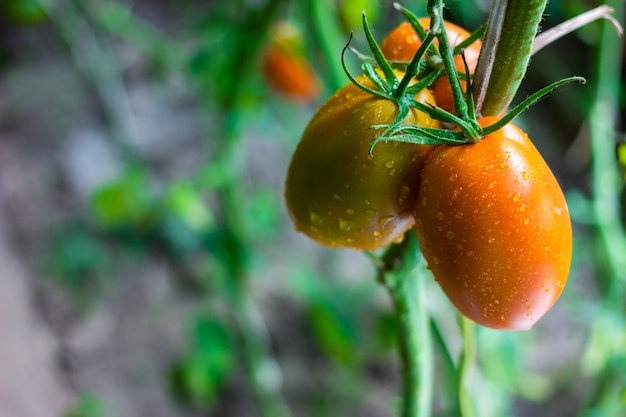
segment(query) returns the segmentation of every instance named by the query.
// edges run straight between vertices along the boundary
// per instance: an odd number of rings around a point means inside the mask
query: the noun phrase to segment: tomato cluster
[[[572,230],[565,198],[552,172],[525,133],[511,123],[475,142],[459,145],[417,145],[393,141],[377,143],[372,156],[368,152],[372,140],[381,133],[370,126],[392,124],[399,110],[392,101],[369,94],[349,83],[321,106],[307,127],[291,161],[286,183],[287,207],[297,229],[324,245],[372,250],[400,241],[409,229],[414,228],[430,270],[450,300],[465,316],[486,327],[514,330],[530,328],[554,303],[562,291],[568,276],[572,247]],[[406,61],[412,58],[420,42],[410,25],[402,24],[380,43],[383,53],[391,60]],[[453,104],[448,79],[440,78],[433,85],[434,100],[428,88],[423,90],[415,97],[419,101],[444,107]],[[438,127],[438,122],[413,107],[403,122],[422,127]],[[447,32],[452,44],[460,42],[470,34],[447,22]],[[465,58],[471,71],[475,68],[480,46],[478,41],[465,51]],[[493,125],[498,119],[493,116],[477,120],[482,127]],[[356,80],[371,88],[373,84],[363,76]],[[447,82],[447,90],[436,86]]]

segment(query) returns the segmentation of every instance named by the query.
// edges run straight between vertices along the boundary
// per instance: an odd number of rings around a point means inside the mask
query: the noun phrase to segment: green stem
[[[252,38],[243,38],[235,48],[243,53],[224,70],[230,71],[233,82],[229,83],[228,94],[221,96],[222,116],[219,136],[225,139],[219,143],[216,153],[215,176],[230,179],[220,184],[217,193],[224,215],[224,225],[232,235],[234,250],[240,253],[233,257],[235,265],[231,265],[233,290],[228,301],[241,351],[242,359],[246,372],[260,415],[264,417],[290,417],[291,413],[284,402],[281,390],[282,379],[279,366],[272,356],[265,323],[250,293],[249,284],[249,272],[244,263],[250,252],[250,233],[246,225],[246,215],[240,202],[245,201],[245,189],[240,177],[244,163],[242,159],[239,108],[244,90],[243,84],[255,67],[255,57],[259,54],[263,44],[264,36],[257,36]],[[269,0],[258,15],[251,15],[246,23],[254,26],[259,34],[264,34],[278,12],[282,0]]]
[[[399,327],[399,348],[402,370],[402,417],[429,417],[431,412],[433,389],[433,353],[428,312],[425,305],[425,299],[421,282],[426,276],[425,262],[421,256],[415,235],[410,232],[402,244],[391,247],[383,259],[385,267],[381,271],[381,280],[386,286],[392,299]]]
[[[611,25],[605,21],[596,62],[598,63],[595,98],[589,114],[589,123],[592,152],[593,209],[600,240],[607,255],[605,268],[611,277],[606,300],[613,308],[623,303],[621,292],[615,289],[623,287],[626,280],[626,237],[620,218],[620,207],[619,196],[623,183],[619,175],[619,169],[615,156],[614,141],[610,140],[616,133],[618,104],[618,95],[621,87],[620,56],[617,52],[622,50],[622,38],[618,37]],[[624,9],[623,1],[613,1],[616,15],[623,15]]]
[[[336,91],[346,84],[346,79],[341,60],[341,49],[345,43],[345,38],[338,26],[337,21],[337,14],[331,1],[329,0],[311,0],[313,27],[327,62],[329,71],[328,78],[330,84],[329,86],[332,91]]]
[[[232,309],[233,318],[236,325],[236,335],[239,341],[244,365],[260,415],[264,417],[290,417],[291,413],[282,399],[281,389],[282,381],[282,373],[280,368],[269,351],[269,336],[261,314],[253,299],[243,293]]]
[[[475,324],[469,319],[463,316],[461,318],[461,326],[464,344],[458,367],[458,374],[457,385],[458,389],[460,413],[461,417],[472,417],[476,415],[473,407],[473,402],[468,387],[468,380],[475,361],[476,352],[475,341]]]
[[[491,115],[498,116],[506,109],[512,101],[525,74],[531,56],[534,39],[546,5],[547,0],[494,0],[474,79],[474,96],[476,100],[477,113],[487,116]]]

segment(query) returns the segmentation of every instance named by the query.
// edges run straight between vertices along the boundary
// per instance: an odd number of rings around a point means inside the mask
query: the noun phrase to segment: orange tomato
[[[438,147],[427,161],[423,170],[416,208],[416,231],[425,258],[435,278],[451,301],[462,314],[486,327],[512,330],[529,329],[549,310],[561,293],[567,280],[571,260],[572,244],[572,229],[566,200],[552,172],[525,133],[511,123],[500,130],[485,137],[477,143],[456,146],[446,145]],[[483,127],[491,124],[497,119],[491,117],[478,120]]]
[[[368,155],[371,142],[380,132],[369,127],[378,124],[391,124],[397,116],[398,107],[393,101],[374,96],[349,83],[319,108],[307,127],[292,158],[287,177],[285,194],[288,210],[297,230],[326,246],[373,250],[402,240],[406,231],[412,228],[415,221],[413,213],[418,187],[420,168],[436,146],[415,145],[397,142],[380,143],[373,149],[373,156]],[[425,114],[412,108],[403,122],[424,127],[439,127],[438,123]],[[416,101],[432,103],[434,98],[425,88],[415,96]],[[372,88],[372,84],[364,75],[358,80]]]
[[[385,57],[391,61],[406,62],[410,62],[420,46],[422,42],[408,22],[403,22],[385,37],[380,45],[382,51]],[[446,75],[438,78],[432,87],[433,95],[438,106],[450,112],[454,111],[454,105],[450,83]],[[445,22],[446,33],[451,46],[453,47],[459,44],[469,37],[470,33],[464,29],[450,22]],[[468,47],[464,49],[464,56],[471,74],[473,74],[476,68],[482,44],[481,40],[477,40]],[[462,56],[458,54],[455,58],[455,64],[457,71],[464,73],[465,69]],[[418,20],[427,30],[430,24],[430,19],[425,17]],[[461,86],[464,92],[466,88],[466,82],[461,79]]]
[[[319,98],[320,92],[320,81],[304,56],[302,50],[302,42],[296,29],[284,22],[280,22],[270,30],[270,42],[264,53],[262,60],[262,70],[265,80],[275,92],[289,100],[297,102],[313,102]]]

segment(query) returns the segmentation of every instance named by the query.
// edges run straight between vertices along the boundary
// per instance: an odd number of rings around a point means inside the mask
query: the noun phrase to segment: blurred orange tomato
[[[320,97],[320,81],[302,52],[303,44],[299,32],[292,26],[285,22],[279,22],[270,29],[270,42],[263,55],[262,62],[262,71],[266,81],[272,90],[290,101],[299,102],[313,102]]]

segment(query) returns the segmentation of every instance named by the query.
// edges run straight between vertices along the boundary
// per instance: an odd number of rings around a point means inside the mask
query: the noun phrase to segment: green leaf
[[[93,193],[90,200],[90,206],[93,217],[97,224],[106,229],[123,229],[127,228],[145,231],[153,227],[156,219],[154,200],[150,192],[149,182],[143,170],[139,168],[130,168],[118,179],[100,188]]]
[[[213,316],[203,315],[196,319],[189,352],[176,362],[170,370],[170,387],[178,400],[195,408],[206,410],[213,407],[233,372],[235,363],[234,353],[235,349],[228,330]]]

